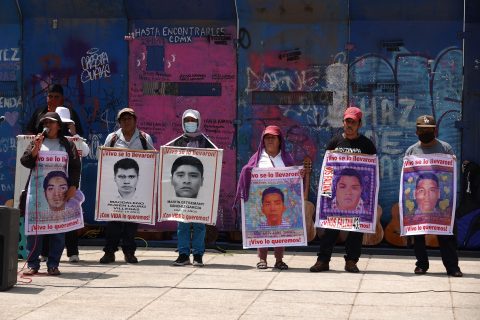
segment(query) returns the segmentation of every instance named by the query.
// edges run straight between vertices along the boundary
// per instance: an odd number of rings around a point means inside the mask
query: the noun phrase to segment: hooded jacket
[[[202,127],[202,123],[200,114],[197,110],[191,109],[186,109],[182,116],[182,128],[185,133],[167,144],[169,146],[185,147],[200,148],[217,148],[213,144],[201,131]],[[185,128],[184,121],[185,117],[195,117],[198,121],[198,126],[196,131],[192,133],[187,132]]]
[[[251,175],[252,169],[258,167],[258,163],[260,159],[262,152],[264,148],[264,143],[265,129],[262,134],[258,149],[251,157],[247,163],[242,169],[239,178],[237,186],[237,190],[234,203],[234,207],[240,203],[240,199],[244,199],[244,201],[248,201],[250,185],[251,183]],[[294,161],[292,157],[286,152],[285,147],[285,142],[281,131],[279,135],[280,143],[280,151],[281,157],[286,167],[294,165]]]

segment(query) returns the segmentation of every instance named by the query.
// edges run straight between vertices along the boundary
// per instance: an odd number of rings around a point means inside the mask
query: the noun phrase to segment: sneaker
[[[193,266],[201,267],[205,265],[204,264],[202,260],[202,255],[194,255],[193,258]]]
[[[47,261],[47,257],[42,255],[40,255],[39,258],[40,262],[46,262]]]
[[[191,264],[190,261],[189,256],[185,254],[180,254],[176,260],[174,261],[173,265],[176,266],[182,266]]]
[[[126,253],[124,256],[126,262],[129,263],[134,264],[138,263],[138,260],[133,253]]]
[[[38,273],[38,269],[30,268],[29,268],[23,272],[23,275],[28,276],[32,276]]]
[[[310,268],[310,272],[317,272],[328,271],[329,269],[329,262],[319,261],[318,261],[311,267]]]
[[[357,266],[355,261],[353,260],[346,260],[345,267],[345,271],[352,273],[358,273],[360,271]]]
[[[105,264],[106,264],[110,263],[115,262],[115,257],[114,253],[107,253],[107,251],[101,259],[100,258],[100,263]]]
[[[69,257],[69,262],[72,263],[76,263],[80,261],[79,258],[79,256],[77,255],[73,255]]]
[[[48,272],[49,275],[53,276],[57,276],[61,274],[58,268],[59,267],[51,267],[53,268],[48,268],[47,272]]]
[[[414,269],[414,273],[418,275],[421,275],[426,274],[427,270],[419,267],[418,266]]]

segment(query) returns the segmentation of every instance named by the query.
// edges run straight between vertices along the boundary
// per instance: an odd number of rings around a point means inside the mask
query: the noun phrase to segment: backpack
[[[471,249],[480,249],[480,209],[478,209],[465,215],[457,220],[457,238],[458,244],[460,248]]]
[[[140,134],[139,136],[142,146],[144,150],[148,150],[146,135],[146,133],[140,130],[139,129]],[[114,147],[115,144],[118,139],[118,136],[115,132],[114,135],[113,135],[110,143],[110,147]]]

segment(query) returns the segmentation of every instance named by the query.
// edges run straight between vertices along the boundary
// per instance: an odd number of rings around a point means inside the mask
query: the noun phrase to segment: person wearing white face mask
[[[206,228],[205,224],[199,223],[187,223],[179,222],[177,231],[179,256],[178,257],[173,264],[176,266],[181,266],[190,264],[190,242],[193,253],[193,266],[203,266],[203,262],[202,258],[205,250],[205,242]],[[201,131],[201,119],[200,114],[197,110],[189,109],[183,113],[182,120],[182,127],[184,132],[185,133],[167,144],[169,146],[199,148],[217,148]],[[192,227],[194,231],[190,231]]]

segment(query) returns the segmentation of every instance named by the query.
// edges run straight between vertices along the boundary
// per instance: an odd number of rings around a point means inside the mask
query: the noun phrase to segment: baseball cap
[[[191,110],[190,110],[186,112],[185,112],[183,116],[183,120],[184,119],[188,117],[191,117],[198,120],[198,117],[196,113]]]
[[[127,108],[129,107],[125,108],[124,108],[119,111],[117,115],[117,121],[119,121],[121,116],[124,114],[129,114],[136,118],[136,116],[135,111],[131,108]]]
[[[361,120],[362,116],[362,112],[360,108],[353,106],[351,106],[347,108],[344,113],[344,120],[348,119],[352,119],[356,121],[357,121]]]
[[[55,112],[48,112],[44,114],[41,119],[40,122],[41,123],[45,120],[50,120],[58,122],[61,126],[62,122],[60,116]]]
[[[281,135],[281,130],[278,126],[272,125],[271,126],[267,126],[264,131],[264,135],[268,134],[277,136]]]
[[[62,86],[58,84],[55,84],[50,87],[49,86],[48,93],[60,93],[63,97],[63,88]]]
[[[436,122],[434,117],[430,115],[421,115],[423,116],[419,116],[416,121],[416,126],[419,127],[433,128],[436,127]]]
[[[55,111],[60,117],[62,122],[65,123],[74,123],[74,122],[71,118],[70,110],[68,108],[64,107],[57,107],[55,110]]]

